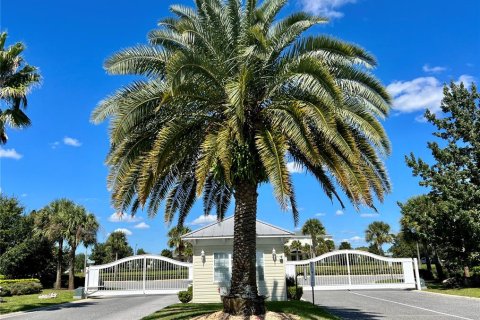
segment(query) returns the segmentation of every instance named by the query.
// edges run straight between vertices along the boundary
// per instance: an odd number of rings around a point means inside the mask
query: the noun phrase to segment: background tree
[[[187,227],[181,226],[175,226],[169,231],[167,235],[169,238],[167,242],[167,244],[169,247],[174,249],[173,253],[182,261],[184,260],[186,247],[190,245],[189,243],[182,240],[181,237],[186,234],[192,231],[191,230],[191,229]]]
[[[342,241],[339,246],[339,250],[348,250],[352,249],[351,244],[347,241]]]
[[[170,8],[175,17],[161,20],[160,29],[150,32],[149,44],[124,50],[112,56],[104,65],[109,73],[139,75],[146,78],[120,90],[100,103],[91,117],[97,123],[110,117],[112,122],[110,134],[111,147],[107,162],[111,170],[109,182],[115,207],[122,211],[146,205],[150,215],[156,215],[161,201],[166,200],[164,217],[168,223],[178,216],[178,225],[182,226],[197,196],[203,193],[205,214],[216,208],[218,219],[223,218],[231,198],[235,198],[234,229],[232,273],[229,295],[224,299],[224,311],[233,314],[265,313],[263,298],[259,297],[256,280],[256,211],[259,185],[268,182],[272,184],[275,196],[283,210],[291,209],[295,223],[299,219],[291,178],[286,165],[289,160],[304,168],[318,180],[327,196],[339,198],[335,186],[340,187],[355,206],[362,205],[373,207],[375,195],[382,200],[390,185],[380,156],[390,153],[389,141],[378,119],[388,115],[390,98],[383,86],[366,70],[375,66],[375,59],[360,47],[325,36],[301,36],[312,26],[325,23],[325,19],[302,12],[274,21],[287,1],[267,0],[259,4],[254,0],[243,3],[238,0],[218,1],[198,0],[194,9],[175,4]],[[229,303],[233,300],[242,300],[246,303]]]
[[[314,255],[314,254],[312,246],[306,243],[307,244],[304,244],[302,248],[302,252],[304,253],[305,259],[309,259],[313,257]]]
[[[329,252],[333,251],[334,249],[335,251],[335,244],[333,240],[328,239],[324,241],[326,242],[325,243],[327,247]]]
[[[375,251],[374,253],[382,255],[384,254],[382,247],[383,244],[390,243],[393,241],[393,237],[390,233],[390,227],[387,223],[380,221],[374,221],[368,226],[365,232],[365,240],[370,243]]]
[[[84,268],[85,266],[85,254],[83,253],[79,253],[75,255],[75,272],[77,272],[81,270],[83,272],[85,272]]]
[[[0,273],[9,278],[28,278],[32,277],[39,278],[45,286],[53,283],[52,276],[55,272],[55,260],[53,252],[53,243],[42,236],[33,235],[34,225],[34,211],[26,216],[23,205],[14,197],[9,197],[0,194]]]
[[[53,242],[57,244],[57,251],[56,256],[57,260],[56,273],[55,289],[61,289],[61,281],[64,245],[66,241],[66,237],[65,230],[67,230],[68,212],[73,210],[73,203],[66,199],[59,199],[52,202],[38,212],[35,216],[35,235],[39,236],[43,235]]]
[[[22,128],[30,125],[30,120],[24,112],[27,106],[27,96],[33,86],[39,84],[40,78],[37,68],[27,64],[21,55],[25,48],[24,44],[19,42],[6,48],[7,33],[4,32],[0,34],[0,145],[6,143],[8,139],[6,132],[6,126],[17,128]]]
[[[94,215],[87,212],[85,208],[82,206],[72,203],[64,218],[67,219],[66,224],[66,230],[64,230],[65,237],[70,248],[69,253],[69,276],[68,289],[71,290],[76,289],[74,288],[75,266],[75,256],[77,247],[82,243],[87,246],[96,243],[96,235],[99,225]]]
[[[312,240],[312,252],[313,256],[315,256],[315,252],[318,246],[318,242],[325,236],[326,232],[324,227],[320,220],[313,218],[311,219],[306,220],[301,230],[303,235],[310,235],[310,236]]]
[[[437,219],[442,222],[442,228],[437,230],[444,252],[449,263],[463,269],[464,276],[469,277],[469,267],[479,262],[480,242],[480,120],[480,96],[474,83],[469,91],[462,82],[459,86],[452,82],[449,86],[444,86],[444,97],[441,104],[442,115],[438,117],[427,109],[424,117],[437,128],[434,136],[441,139],[441,145],[435,141],[427,143],[434,160],[432,165],[411,154],[406,159],[407,165],[412,168],[413,175],[421,178],[420,185],[431,188],[430,195],[436,203],[442,203],[437,209]]]
[[[427,270],[432,272],[431,261],[429,251],[430,247],[433,249],[437,275],[438,279],[444,279],[443,267],[441,263],[441,259],[437,254],[443,248],[442,239],[438,235],[437,229],[443,229],[443,221],[438,213],[441,203],[435,203],[434,199],[428,195],[420,195],[409,199],[404,203],[398,202],[402,214],[400,222],[403,238],[407,241],[414,242],[422,244],[423,252],[426,259]]]
[[[107,263],[133,255],[133,249],[128,243],[127,237],[125,233],[121,231],[113,231],[108,237],[105,243],[105,248]]]
[[[287,257],[288,260],[291,260],[291,251],[289,246],[285,245],[284,246],[284,256]]]
[[[164,248],[161,252],[161,256],[163,256],[169,258],[173,258],[173,254],[171,250],[165,249]]]
[[[143,248],[139,248],[136,253],[138,255],[148,254]]]
[[[301,242],[297,240],[293,240],[290,246],[290,252],[295,252],[296,256],[296,261],[301,260],[303,247]]]
[[[90,255],[89,259],[95,262],[93,263],[97,265],[104,264],[110,262],[105,245],[104,243],[95,243],[92,249],[91,255]]]
[[[404,258],[408,257],[413,258],[417,257],[417,251],[416,242],[407,240],[409,239],[405,237],[404,232],[400,232],[394,237],[392,246],[387,250],[392,253],[392,257],[397,258]],[[421,261],[418,262],[421,263]]]

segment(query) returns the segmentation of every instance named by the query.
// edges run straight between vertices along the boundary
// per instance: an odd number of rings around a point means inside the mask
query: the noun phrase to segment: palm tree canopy
[[[322,236],[326,234],[325,228],[321,222],[320,220],[313,218],[312,219],[308,219],[304,224],[301,230],[303,235],[309,235],[313,238],[317,239],[320,236]]]
[[[367,242],[372,242],[378,247],[385,243],[389,243],[393,241],[393,237],[390,233],[390,227],[387,223],[380,221],[373,221],[368,227],[366,231],[366,236],[365,238]]]
[[[6,125],[16,128],[22,128],[30,125],[30,120],[24,112],[27,106],[27,95],[33,86],[39,84],[40,78],[37,68],[27,64],[24,60],[21,55],[25,48],[23,44],[19,42],[6,48],[7,33],[4,32],[0,34],[0,144],[5,144],[8,138],[5,132]]]
[[[187,227],[183,226],[175,226],[167,234],[169,238],[167,243],[170,248],[174,248],[174,252],[178,255],[183,255],[184,253],[184,249],[189,246],[180,238],[185,234],[191,232],[191,229]]]
[[[182,225],[197,196],[203,194],[205,215],[215,208],[219,219],[223,218],[235,188],[245,182],[255,186],[269,181],[282,210],[291,209],[296,222],[298,217],[293,187],[287,163],[292,161],[315,177],[329,198],[337,198],[343,206],[335,186],[339,186],[355,206],[362,205],[373,207],[375,195],[382,200],[390,185],[381,157],[390,151],[389,141],[379,120],[388,114],[390,97],[382,85],[368,70],[376,65],[375,59],[361,47],[323,35],[301,36],[305,31],[316,25],[326,23],[325,19],[304,12],[294,13],[276,22],[276,17],[287,0],[266,0],[259,4],[254,0],[248,0],[243,6],[240,0],[195,0],[196,8],[173,4],[170,9],[174,16],[159,21],[159,28],[148,33],[148,44],[125,49],[115,54],[105,62],[107,73],[119,75],[136,75],[144,77],[124,87],[102,101],[92,113],[92,121],[98,123],[110,118],[110,151],[106,161],[111,171],[108,179],[114,206],[120,210],[136,210],[145,204],[150,215],[156,215],[161,202],[165,200],[165,220],[170,223],[178,212],[178,223]]]

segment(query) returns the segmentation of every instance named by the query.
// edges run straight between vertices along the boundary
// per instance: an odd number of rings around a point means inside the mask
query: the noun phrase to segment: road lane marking
[[[365,297],[381,301],[388,302],[400,305],[418,309],[438,314],[466,320],[475,320],[473,319],[464,317],[450,314],[437,311],[412,305],[407,304],[394,301],[386,299],[374,297],[350,291],[351,294],[355,294],[356,295]]]

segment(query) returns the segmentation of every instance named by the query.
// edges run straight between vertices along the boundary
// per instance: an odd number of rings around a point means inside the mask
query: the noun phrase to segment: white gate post
[[[348,275],[348,284],[350,288],[351,286],[351,271],[350,269],[349,256],[347,251],[346,256],[347,269]]]
[[[192,266],[189,266],[188,269],[188,275],[189,273],[188,279],[193,281],[193,270],[194,272],[193,268],[193,264]]]
[[[144,257],[143,260],[143,294],[145,294],[146,288],[146,268],[147,270],[146,261],[146,257]]]
[[[413,258],[414,269],[416,280],[416,282],[417,290],[421,291],[421,285],[419,273],[419,270],[417,258]]]
[[[86,297],[88,290],[89,273],[89,267],[86,267],[85,270],[85,280],[84,291]]]

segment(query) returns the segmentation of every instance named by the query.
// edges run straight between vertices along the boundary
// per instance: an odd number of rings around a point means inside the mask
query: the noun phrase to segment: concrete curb
[[[43,307],[36,308],[23,311],[14,312],[2,315],[0,315],[0,319],[5,319],[34,312],[52,309],[57,308],[55,307],[71,304],[77,304],[93,300],[91,299],[79,299],[81,300],[76,300],[69,302],[60,303],[47,306]]]

